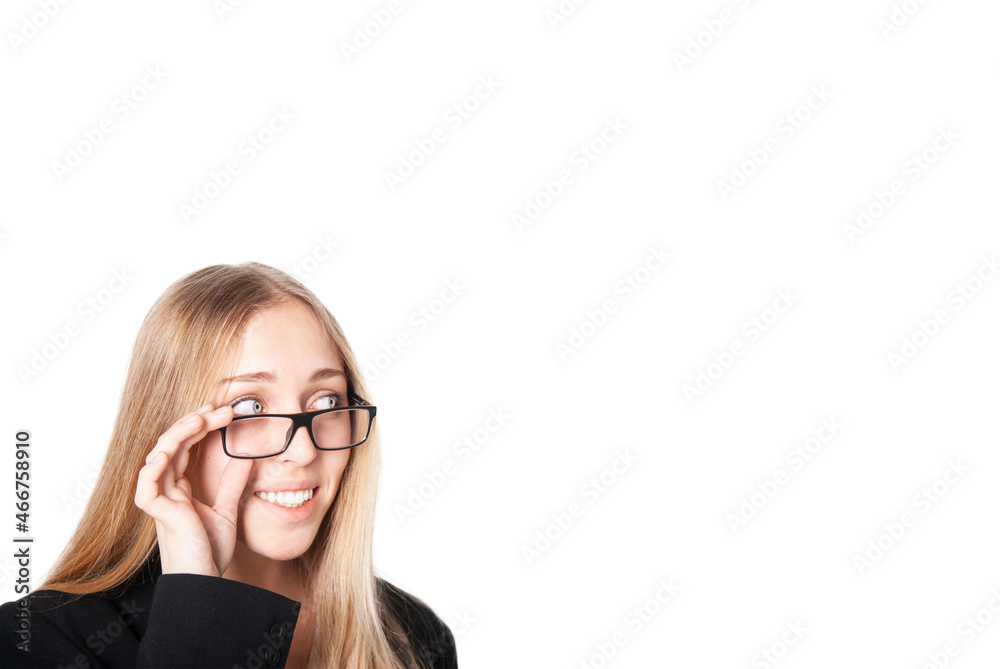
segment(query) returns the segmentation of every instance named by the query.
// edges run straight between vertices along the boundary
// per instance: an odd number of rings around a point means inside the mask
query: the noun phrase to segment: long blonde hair
[[[136,479],[150,449],[166,429],[195,406],[214,401],[215,383],[233,366],[246,325],[259,312],[295,298],[311,309],[344,362],[349,390],[371,401],[355,357],[336,319],[311,291],[290,276],[267,265],[252,262],[235,265],[214,265],[194,272],[175,282],[154,304],[139,330],[130,362],[109,447],[98,480],[75,533],[42,588],[77,594],[104,592],[123,583],[139,571],[158,549],[154,520],[134,505]],[[414,653],[380,596],[372,559],[373,530],[380,457],[377,420],[366,443],[352,450],[337,495],[309,550],[298,560],[312,593],[316,624],[309,666],[375,668],[419,666]]]

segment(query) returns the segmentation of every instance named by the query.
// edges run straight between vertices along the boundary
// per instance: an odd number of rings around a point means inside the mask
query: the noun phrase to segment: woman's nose
[[[295,462],[295,464],[304,465],[315,459],[317,452],[306,426],[302,425],[297,427],[288,448],[277,457],[281,461]]]

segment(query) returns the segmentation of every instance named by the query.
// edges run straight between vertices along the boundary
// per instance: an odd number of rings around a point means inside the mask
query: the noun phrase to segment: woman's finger
[[[202,430],[190,437],[182,444],[174,458],[174,464],[175,480],[183,477],[190,459],[190,450],[193,445],[199,442],[210,432],[225,426],[231,422],[233,415],[232,407],[228,405],[223,405],[212,411],[203,411],[198,415],[203,421]]]
[[[253,460],[248,459],[230,458],[220,478],[213,508],[219,515],[230,520],[235,524],[239,510],[239,502],[243,495],[253,464]]]
[[[138,479],[135,500],[137,506],[156,520],[168,522],[179,520],[177,514],[180,509],[175,503],[184,503],[189,501],[190,487],[186,491],[175,483],[172,467],[164,454],[160,453],[155,456],[152,462],[141,470]],[[181,479],[186,484],[186,480]]]
[[[150,463],[141,469],[137,481],[137,485],[134,500],[138,507],[153,517],[157,517],[166,510],[165,500],[161,492],[162,479],[165,471],[169,469],[169,458],[163,453],[158,453],[152,458]]]
[[[173,466],[167,466],[161,475],[159,481],[159,487],[161,495],[173,501],[184,501],[185,499],[182,493],[178,491],[176,484],[176,480]]]
[[[181,447],[184,441],[196,435],[203,430],[203,421],[199,412],[195,411],[186,415],[171,425],[159,438],[146,459],[146,465],[150,463],[152,457],[161,451],[166,453],[168,457],[172,459]],[[204,406],[198,410],[207,410]],[[206,405],[209,409],[211,405]]]
[[[185,420],[198,425],[198,430],[195,434],[188,436],[179,443],[179,447],[172,459],[175,479],[179,479],[184,476],[189,459],[191,446],[199,442],[212,428],[205,424],[205,417],[208,412],[212,410],[212,404],[206,404],[194,411],[195,417],[193,420],[189,415],[181,419],[181,423]]]
[[[212,405],[208,404],[188,414],[170,426],[160,437],[146,458],[147,465],[157,452],[164,452],[172,461],[175,479],[181,478],[184,474],[189,458],[189,451],[192,446],[200,441],[210,432],[226,425],[232,418],[232,407],[225,405],[211,412]]]

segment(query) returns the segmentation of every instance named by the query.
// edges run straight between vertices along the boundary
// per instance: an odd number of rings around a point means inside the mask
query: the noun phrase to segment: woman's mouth
[[[256,492],[255,495],[264,501],[284,507],[289,508],[295,508],[300,507],[313,498],[314,489],[308,489],[291,490],[260,492]]]

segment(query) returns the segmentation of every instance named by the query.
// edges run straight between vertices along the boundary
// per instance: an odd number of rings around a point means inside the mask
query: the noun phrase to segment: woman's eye
[[[262,406],[259,400],[248,398],[233,404],[234,412],[235,415],[249,415],[262,412]]]
[[[329,409],[334,408],[338,405],[339,395],[333,394],[324,396],[317,400],[317,410]]]

